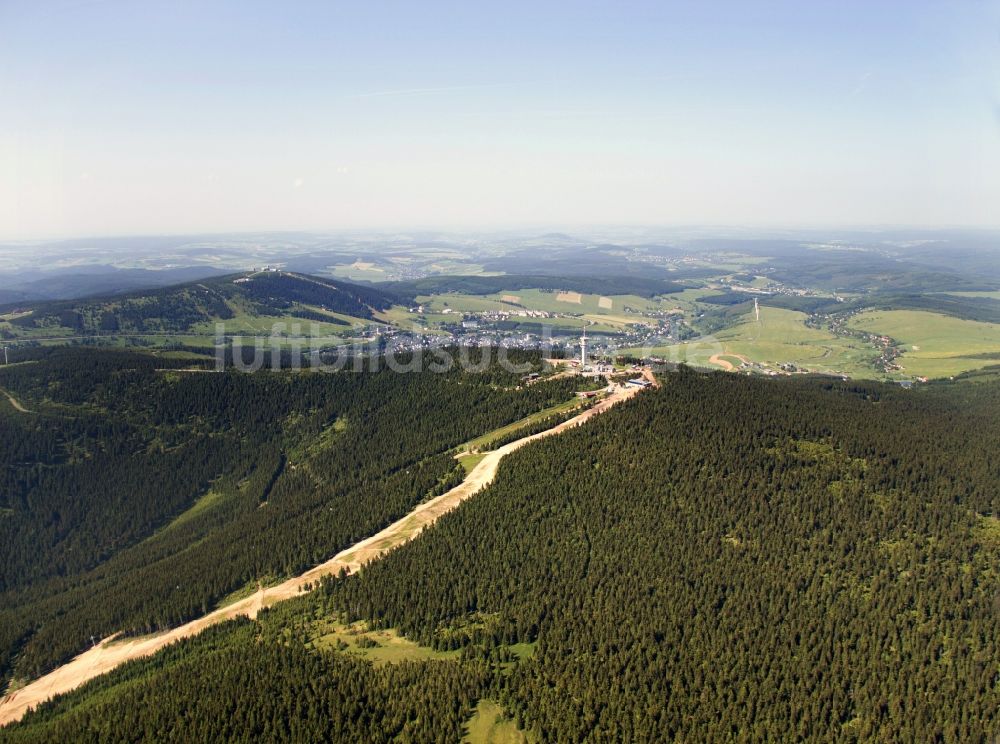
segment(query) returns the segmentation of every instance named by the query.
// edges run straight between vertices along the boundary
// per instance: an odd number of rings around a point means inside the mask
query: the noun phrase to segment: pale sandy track
[[[24,413],[33,413],[30,409],[25,408],[13,395],[6,391],[2,391],[9,401],[14,408],[18,411]]]
[[[718,354],[713,354],[709,359],[709,363],[722,367],[726,371],[731,371],[735,368],[733,364]]]
[[[342,568],[354,573],[365,564],[418,535],[422,529],[492,482],[502,457],[530,442],[580,425],[640,391],[639,387],[629,387],[614,393],[584,412],[548,430],[514,441],[488,453],[473,469],[462,483],[444,494],[419,505],[407,515],[374,535],[359,542],[319,565],[274,587],[262,589],[250,596],[169,631],[135,639],[115,641],[113,636],[46,675],[0,699],[0,726],[18,720],[31,708],[58,694],[67,692],[127,661],[148,656],[178,640],[195,635],[210,626],[241,615],[255,617],[260,609],[304,592],[306,584],[317,582],[321,577],[337,574]]]

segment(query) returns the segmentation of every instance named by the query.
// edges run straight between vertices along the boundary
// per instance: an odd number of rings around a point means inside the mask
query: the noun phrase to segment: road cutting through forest
[[[639,392],[642,388],[626,384],[617,388],[605,398],[584,412],[547,430],[511,442],[485,454],[461,484],[441,495],[419,505],[408,514],[377,533],[345,549],[329,560],[275,586],[260,589],[251,595],[171,630],[134,639],[116,640],[116,634],[102,641],[51,672],[6,695],[0,702],[0,726],[19,720],[28,710],[57,695],[68,692],[128,661],[152,655],[169,644],[197,634],[208,627],[239,616],[255,617],[261,609],[280,601],[300,595],[325,576],[336,575],[343,569],[352,573],[419,534],[421,530],[491,483],[504,456],[531,442],[578,426]],[[647,369],[643,375],[655,385],[655,377]]]
[[[13,395],[8,392],[4,390],[5,391],[0,391],[4,394],[11,404],[17,411],[24,413],[32,413],[32,411],[23,406]]]

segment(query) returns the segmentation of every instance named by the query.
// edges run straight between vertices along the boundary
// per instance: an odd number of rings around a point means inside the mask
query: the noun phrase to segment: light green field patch
[[[464,453],[457,458],[464,469],[466,474],[469,474],[487,455],[486,451],[481,453]]]
[[[664,309],[664,303],[668,303],[677,295],[668,295],[662,300],[657,298],[649,299],[634,295],[616,295],[604,296],[595,294],[563,293],[563,300],[557,291],[527,288],[514,290],[504,290],[490,295],[472,295],[453,293],[418,296],[417,302],[428,306],[436,312],[448,307],[457,312],[470,312],[534,310],[541,312],[624,316],[627,308],[637,313],[652,312]],[[517,296],[516,303],[510,300]]]
[[[325,336],[341,336],[353,332],[351,325],[360,325],[369,321],[333,313],[327,314],[346,320],[350,325],[343,325],[318,321],[287,315],[254,315],[243,311],[234,313],[234,317],[223,321],[208,321],[192,324],[192,332],[206,335],[215,333],[217,322],[222,324],[226,335],[270,335],[275,333],[285,336],[303,337],[320,335]]]
[[[982,515],[978,515],[975,530],[975,534],[978,540],[991,549],[996,549],[1000,550],[1000,517],[996,516]]]
[[[520,661],[533,657],[538,642],[524,642],[513,644],[507,647],[510,652]]]
[[[664,297],[665,302],[670,303],[693,303],[698,301],[704,297],[716,294],[721,290],[702,286],[687,288],[680,292],[672,293]]]
[[[876,376],[871,364],[875,350],[852,338],[839,337],[824,329],[812,328],[805,324],[807,314],[797,311],[761,306],[759,323],[751,310],[738,325],[717,333],[716,338],[723,348],[723,353],[745,357],[751,361],[772,366],[788,362],[808,371],[856,376]]]
[[[359,327],[373,323],[370,320],[328,310],[322,308],[314,305],[303,305],[303,308],[313,311],[325,316],[345,322],[350,326]],[[297,320],[304,325],[302,326],[306,328],[311,321],[306,319],[298,318]],[[337,328],[343,329],[344,325]]]
[[[316,649],[333,649],[346,653],[354,654],[378,664],[397,663],[406,661],[454,660],[460,656],[460,651],[438,651],[432,648],[420,645],[402,636],[395,629],[369,629],[366,622],[361,621],[349,625],[329,620],[319,621],[315,627],[311,643]]]
[[[441,294],[416,296],[416,302],[424,307],[431,313],[443,313],[445,309],[449,309],[454,313],[476,313],[498,311],[516,312],[519,308],[515,305],[501,300],[499,296],[495,297],[491,295],[485,296],[456,293],[445,293]]]
[[[395,305],[384,311],[377,311],[373,313],[376,318],[384,322],[405,327],[413,322],[417,316],[413,313],[409,312],[408,308],[400,305]]]
[[[468,744],[524,744],[530,741],[524,732],[517,728],[515,721],[509,718],[498,704],[491,700],[484,698],[479,701],[475,713],[468,723],[466,729],[466,734],[462,741]]]
[[[252,580],[220,599],[216,604],[215,609],[222,608],[251,596],[259,591],[261,587],[266,588],[280,584],[282,579],[275,577],[267,577],[261,580]]]
[[[851,320],[852,327],[866,332],[889,336],[897,342],[903,352],[898,361],[908,374],[930,377],[944,377],[1000,363],[1000,325],[956,318],[933,312],[909,310],[891,310],[863,312]]]
[[[740,368],[743,363],[742,359],[736,356],[730,355],[722,354],[718,356],[720,360],[728,361],[734,368]]]
[[[452,260],[450,261],[437,261],[427,266],[427,270],[434,274],[447,275],[474,275],[483,276],[496,275],[498,272],[490,272],[486,271],[482,264],[472,263],[461,260]]]
[[[215,490],[209,490],[195,501],[189,508],[177,516],[160,530],[153,535],[150,539],[160,536],[189,522],[210,509],[225,499],[225,495]]]
[[[838,337],[823,329],[809,327],[805,324],[806,314],[796,311],[760,306],[760,323],[752,311],[748,312],[738,324],[709,337],[694,339],[687,343],[656,347],[649,352],[672,362],[680,362],[715,369],[716,365],[710,363],[710,358],[717,354],[734,364],[744,359],[770,369],[775,369],[782,364],[794,364],[799,370],[857,377],[879,377],[871,362],[876,354],[874,349],[853,338]]]
[[[357,262],[354,264],[328,267],[326,271],[333,277],[350,281],[372,281],[374,282],[386,280],[386,271],[382,268],[366,262]]]
[[[581,406],[581,400],[574,398],[562,403],[554,405],[530,415],[510,424],[482,435],[461,445],[459,449],[471,452],[485,448],[498,439],[524,428],[546,417],[567,412]]]
[[[606,314],[601,315],[595,314],[584,314],[584,319],[591,322],[594,327],[611,327],[619,330],[631,325],[648,323],[648,319],[639,315],[634,315],[630,316]]]

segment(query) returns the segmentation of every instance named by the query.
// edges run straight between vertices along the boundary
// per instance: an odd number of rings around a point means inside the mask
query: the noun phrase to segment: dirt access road
[[[718,354],[713,354],[709,359],[709,363],[722,367],[726,371],[731,371],[735,368],[733,364]]]
[[[745,357],[741,355],[728,352],[724,354],[714,354],[708,359],[709,363],[719,366],[725,371],[732,371],[736,369],[735,365],[723,357],[727,356],[739,359],[745,364],[750,364],[749,360]]]
[[[127,661],[151,655],[171,643],[197,634],[209,626],[243,615],[254,618],[262,608],[305,592],[307,584],[315,583],[324,576],[335,575],[343,568],[353,573],[369,562],[418,535],[422,529],[491,483],[504,456],[535,440],[560,433],[583,423],[640,392],[641,388],[628,386],[616,391],[586,411],[550,429],[516,440],[488,453],[472,470],[462,483],[444,494],[419,505],[407,515],[379,532],[342,551],[326,562],[276,586],[261,589],[252,595],[174,629],[150,636],[120,641],[110,637],[46,675],[9,694],[0,701],[0,726],[19,720],[30,709],[58,694],[67,692]],[[650,372],[647,379],[655,379]]]
[[[34,413],[29,409],[25,408],[14,396],[3,389],[3,393],[9,401],[14,408],[18,411],[24,413]]]

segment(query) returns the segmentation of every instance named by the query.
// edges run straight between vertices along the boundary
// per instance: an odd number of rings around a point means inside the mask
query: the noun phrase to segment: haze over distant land
[[[709,3],[516,2],[500,4],[386,3],[86,3],[3,2],[0,15],[0,239],[262,230],[423,227],[484,228],[562,224],[995,225],[1000,197],[1000,143],[996,4],[983,2]]]

